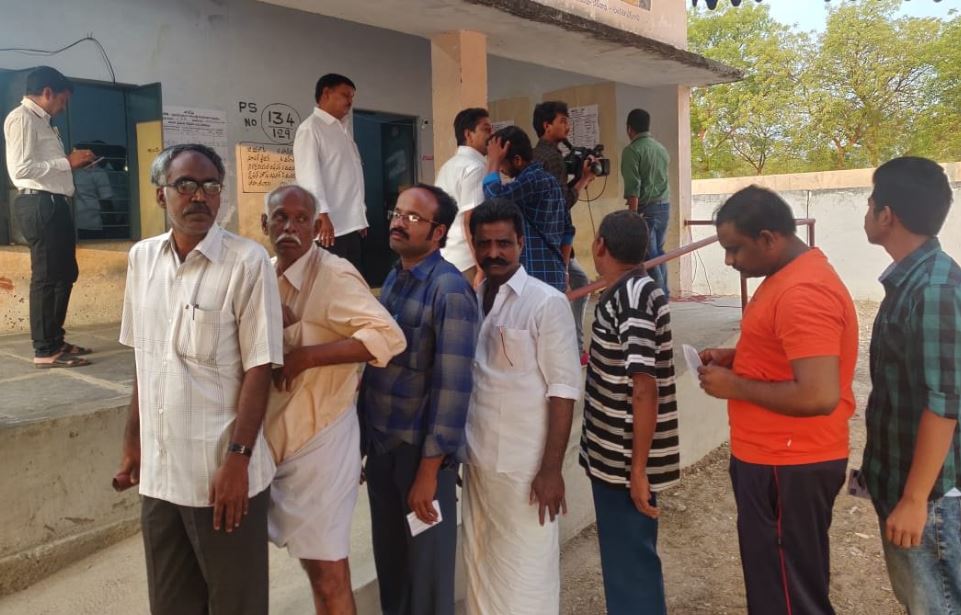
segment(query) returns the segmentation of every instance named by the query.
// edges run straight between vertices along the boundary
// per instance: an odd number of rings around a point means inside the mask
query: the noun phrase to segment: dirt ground
[[[659,548],[665,571],[665,582],[669,612],[684,615],[714,615],[744,613],[746,609],[735,525],[736,512],[727,471],[729,451],[726,445],[683,472],[681,485],[659,496],[661,507]],[[835,504],[831,536],[831,598],[838,615],[891,615],[904,613],[894,598],[884,565],[876,516],[869,501],[852,497],[842,491]],[[562,588],[561,613],[574,615],[591,615],[605,612],[596,530],[593,525],[565,546],[561,560]],[[858,408],[851,422],[851,465],[859,467],[865,439],[863,412],[870,386],[868,371],[868,349],[871,325],[878,306],[872,302],[857,303],[861,332],[860,354],[854,387]]]

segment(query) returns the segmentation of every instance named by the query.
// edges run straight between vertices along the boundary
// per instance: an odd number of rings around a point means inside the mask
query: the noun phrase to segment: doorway
[[[353,132],[363,165],[367,216],[369,228],[365,246],[362,272],[371,287],[380,287],[398,257],[389,249],[387,212],[393,209],[400,192],[416,183],[416,118],[388,113],[355,110],[353,116]]]

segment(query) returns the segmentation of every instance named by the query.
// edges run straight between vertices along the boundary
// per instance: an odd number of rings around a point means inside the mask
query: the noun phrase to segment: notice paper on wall
[[[569,107],[569,115],[571,128],[569,139],[575,147],[585,147],[592,148],[600,142],[600,132],[598,114],[598,104],[574,107]]]
[[[228,176],[232,175],[232,165],[228,156],[226,128],[226,113],[219,110],[191,107],[163,105],[163,139],[165,147],[189,143],[205,145],[213,149],[223,160],[228,172]],[[233,218],[235,207],[230,188],[231,182],[225,177],[225,187],[221,197],[221,209],[217,220],[222,223]]]
[[[514,122],[511,120],[504,121],[498,121],[492,122],[492,133],[509,126],[513,126]]]
[[[253,143],[239,143],[238,147],[239,169],[242,193],[267,193],[282,184],[292,182],[295,177],[293,145]]]

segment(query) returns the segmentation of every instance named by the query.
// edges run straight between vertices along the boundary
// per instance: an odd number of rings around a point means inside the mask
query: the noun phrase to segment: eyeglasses
[[[224,186],[221,182],[212,180],[203,182],[199,182],[195,180],[186,178],[182,178],[170,184],[165,184],[161,187],[170,187],[175,189],[179,194],[191,196],[195,194],[198,189],[202,189],[205,194],[211,196],[220,194],[223,190]]]
[[[411,213],[404,213],[395,209],[387,212],[387,218],[389,222],[395,219],[404,219],[410,223],[415,224],[421,222],[425,222],[435,226],[440,223],[422,217],[417,214]]]

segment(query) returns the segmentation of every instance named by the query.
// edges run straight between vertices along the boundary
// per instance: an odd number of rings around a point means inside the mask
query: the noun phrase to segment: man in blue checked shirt
[[[456,535],[456,498],[457,462],[463,458],[465,426],[472,386],[472,366],[480,320],[475,293],[456,267],[442,258],[440,252],[457,212],[457,204],[442,189],[420,183],[402,193],[390,215],[389,245],[401,258],[383,284],[380,299],[405,333],[407,348],[384,368],[368,367],[363,378],[358,406],[361,418],[374,551],[382,610],[385,615],[453,615]],[[411,513],[432,527],[413,537],[406,516]]]
[[[545,170],[541,163],[533,161],[533,149],[527,133],[515,126],[509,126],[495,132],[488,145],[488,174],[484,180],[485,198],[503,198],[514,202],[523,214],[525,243],[520,262],[528,273],[562,292],[566,292],[568,285],[567,271],[574,234],[574,228],[562,189],[556,178]],[[507,183],[502,182],[500,172],[514,180]]]

